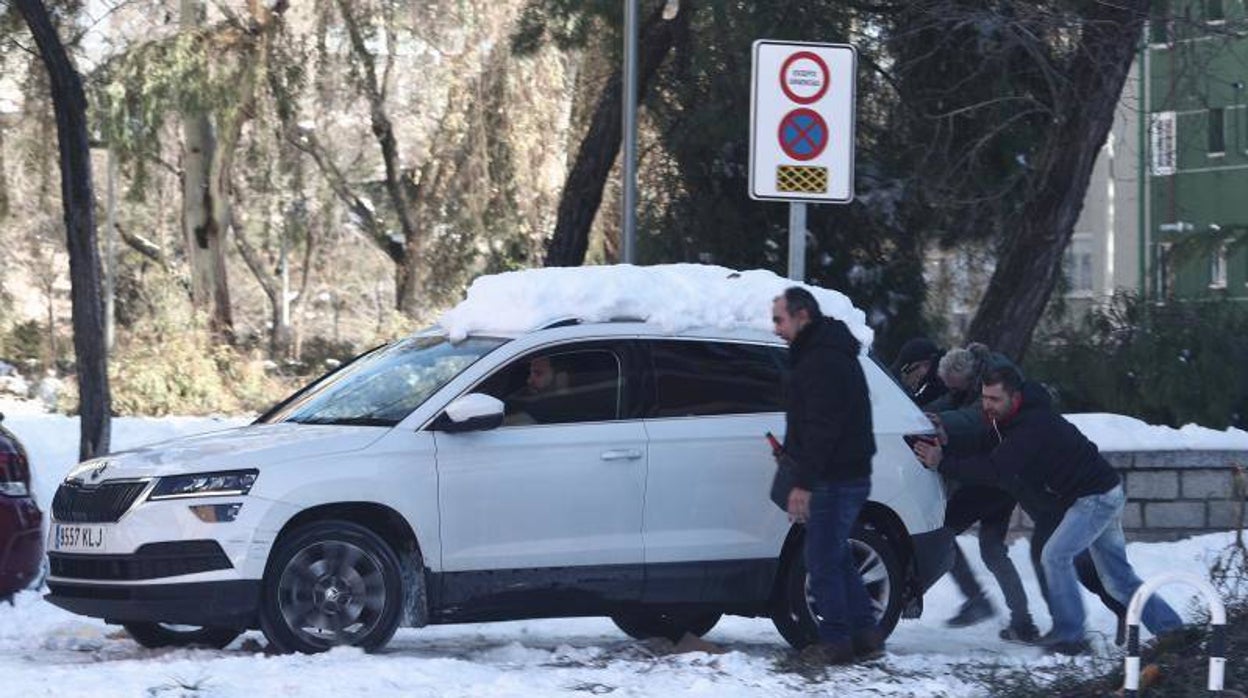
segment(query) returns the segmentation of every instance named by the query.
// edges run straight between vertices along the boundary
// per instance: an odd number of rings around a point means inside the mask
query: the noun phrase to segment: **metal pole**
[[[1225,675],[1225,632],[1226,616],[1225,607],[1217,591],[1207,580],[1194,574],[1182,572],[1168,572],[1153,577],[1143,583],[1133,595],[1126,610],[1127,636],[1127,655],[1124,662],[1124,684],[1123,693],[1126,698],[1138,697],[1140,668],[1139,625],[1145,604],[1161,586],[1174,583],[1186,584],[1201,593],[1209,607],[1211,635],[1208,645],[1209,665],[1207,689],[1216,695],[1222,693]]]
[[[806,204],[802,202],[790,202],[789,219],[789,236],[788,275],[790,279],[801,282],[805,280],[806,226]]]
[[[621,240],[621,261],[627,264],[635,264],[636,155],[637,66],[637,21],[639,0],[625,0],[625,30],[623,98],[623,180]]]
[[[1149,217],[1149,198],[1151,194],[1149,184],[1148,149],[1149,145],[1148,128],[1150,117],[1148,98],[1151,77],[1150,73],[1148,40],[1150,29],[1146,23],[1141,39],[1138,62],[1138,105],[1137,110],[1139,122],[1138,159],[1139,164],[1137,197],[1138,233],[1138,271],[1137,288],[1141,299],[1148,300],[1150,290],[1147,261],[1149,253],[1149,244],[1147,232],[1150,224]]]
[[[116,157],[111,147],[107,151],[105,248],[106,261],[104,285],[105,300],[104,311],[105,354],[112,352],[115,336],[114,302],[115,296],[116,254],[115,246],[116,224],[116,197],[115,184],[117,173]]]

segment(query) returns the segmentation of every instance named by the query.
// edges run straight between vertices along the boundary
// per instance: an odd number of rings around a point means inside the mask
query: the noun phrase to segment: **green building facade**
[[[1147,296],[1158,301],[1223,297],[1248,301],[1248,164],[1248,20],[1244,0],[1155,0],[1140,61],[1146,117],[1139,122],[1139,137],[1144,146],[1140,160],[1140,267]]]

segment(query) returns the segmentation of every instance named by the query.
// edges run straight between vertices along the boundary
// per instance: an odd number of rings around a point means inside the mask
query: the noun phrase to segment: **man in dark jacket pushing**
[[[852,559],[848,537],[870,492],[871,459],[875,451],[868,386],[858,357],[862,347],[842,321],[824,317],[812,293],[795,286],[773,301],[775,333],[789,343],[791,368],[786,415],[786,430],[782,460],[793,471],[797,484],[787,498],[790,519],[805,524],[804,552],[819,620],[819,643],[806,652],[816,661],[839,664],[880,654],[884,643],[865,587]]]
[[[1029,514],[1040,500],[1052,503],[1061,509],[1060,520],[1040,554],[1054,627],[1039,642],[1055,653],[1079,654],[1089,650],[1085,635],[1085,612],[1075,572],[1074,558],[1087,549],[1101,581],[1113,597],[1126,606],[1141,583],[1126,557],[1121,519],[1125,500],[1119,477],[1095,447],[1076,427],[1050,409],[1047,401],[1037,396],[1040,386],[1025,384],[1016,367],[1000,365],[988,371],[983,380],[982,394],[983,410],[993,426],[984,437],[988,442],[967,456],[945,455],[940,444],[919,442],[914,449],[924,464],[961,481],[997,486],[1014,495]],[[1179,627],[1183,622],[1169,605],[1155,595],[1144,605],[1143,624],[1156,635]]]

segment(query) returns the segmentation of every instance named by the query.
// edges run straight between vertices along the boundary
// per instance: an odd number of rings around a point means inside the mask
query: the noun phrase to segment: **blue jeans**
[[[806,524],[805,556],[809,578],[809,589],[814,598],[820,642],[837,643],[849,641],[852,634],[876,626],[876,621],[872,605],[851,554],[848,537],[870,492],[870,478],[842,482],[821,482],[812,491],[809,520]]]
[[[1084,549],[1089,551],[1098,576],[1110,595],[1125,607],[1142,583],[1127,560],[1121,517],[1126,498],[1120,485],[1103,494],[1086,496],[1076,500],[1066,513],[1044,547],[1040,558],[1048,586],[1050,611],[1053,618],[1053,634],[1056,640],[1075,642],[1084,639],[1085,611],[1077,578],[1074,560]],[[1155,635],[1180,627],[1183,622],[1175,611],[1155,594],[1144,606],[1141,621]]]

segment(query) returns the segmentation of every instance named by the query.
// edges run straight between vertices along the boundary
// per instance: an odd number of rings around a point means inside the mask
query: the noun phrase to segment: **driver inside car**
[[[567,392],[568,378],[566,373],[558,371],[551,356],[538,356],[529,361],[527,378],[524,385],[505,400],[506,406],[505,426],[519,426],[546,423],[550,421],[548,412],[552,406],[551,399]]]

